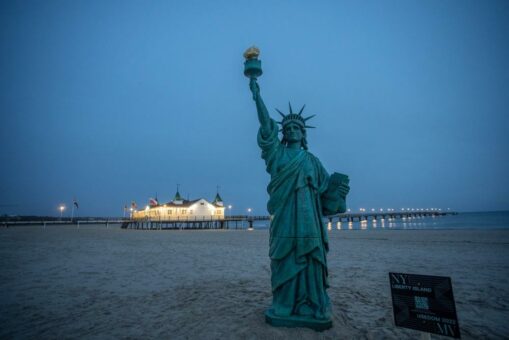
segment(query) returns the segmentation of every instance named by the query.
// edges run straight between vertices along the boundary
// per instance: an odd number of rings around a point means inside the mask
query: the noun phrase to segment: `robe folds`
[[[329,175],[317,158],[306,150],[290,150],[278,140],[278,128],[275,121],[271,119],[269,132],[258,131],[258,143],[262,151],[262,157],[265,161],[267,171],[272,178],[267,188],[269,195],[268,210],[272,218],[270,229],[269,254],[271,261],[271,281],[273,297],[272,309],[276,315],[283,316],[295,315],[323,319],[330,319],[330,302],[326,290],[328,286],[328,278],[326,255],[328,248],[328,236],[322,213],[323,199],[322,194],[328,189]]]

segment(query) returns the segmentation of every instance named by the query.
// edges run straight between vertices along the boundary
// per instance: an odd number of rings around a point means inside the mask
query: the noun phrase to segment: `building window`
[[[193,210],[191,208],[189,211],[190,216],[191,215],[193,214]]]
[[[183,215],[187,213],[187,209],[182,209],[182,213]]]

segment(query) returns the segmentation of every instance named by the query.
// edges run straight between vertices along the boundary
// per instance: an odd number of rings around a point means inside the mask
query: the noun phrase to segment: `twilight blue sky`
[[[224,200],[234,206],[234,213],[243,213],[250,206],[256,214],[265,214],[267,176],[256,142],[258,121],[243,69],[243,51],[254,43],[260,48],[264,75],[260,78],[261,94],[275,118],[275,107],[286,111],[289,100],[296,109],[306,104],[306,114],[318,114],[310,123],[318,128],[308,132],[309,147],[329,171],[349,174],[351,182],[350,208],[448,207],[462,211],[509,209],[509,1],[254,1],[1,1],[0,8],[0,214],[56,214],[60,202],[70,206],[74,195],[80,204],[79,215],[122,215],[122,207],[133,199],[143,206],[156,192],[161,202],[171,199],[179,182],[183,196],[213,198],[218,184]]]

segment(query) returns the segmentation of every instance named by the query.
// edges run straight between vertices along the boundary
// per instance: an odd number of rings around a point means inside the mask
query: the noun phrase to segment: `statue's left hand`
[[[348,194],[350,190],[350,188],[348,184],[346,183],[341,183],[339,186],[338,190],[339,190],[341,196],[345,198]]]

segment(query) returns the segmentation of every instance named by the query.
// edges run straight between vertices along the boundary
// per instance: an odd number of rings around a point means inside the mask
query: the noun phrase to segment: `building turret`
[[[183,199],[180,194],[179,191],[178,187],[177,186],[177,191],[174,197],[173,202],[175,204],[179,205],[183,204]]]
[[[223,206],[224,204],[222,199],[218,192],[217,191],[215,198],[212,203],[213,204],[214,204],[218,206]]]

